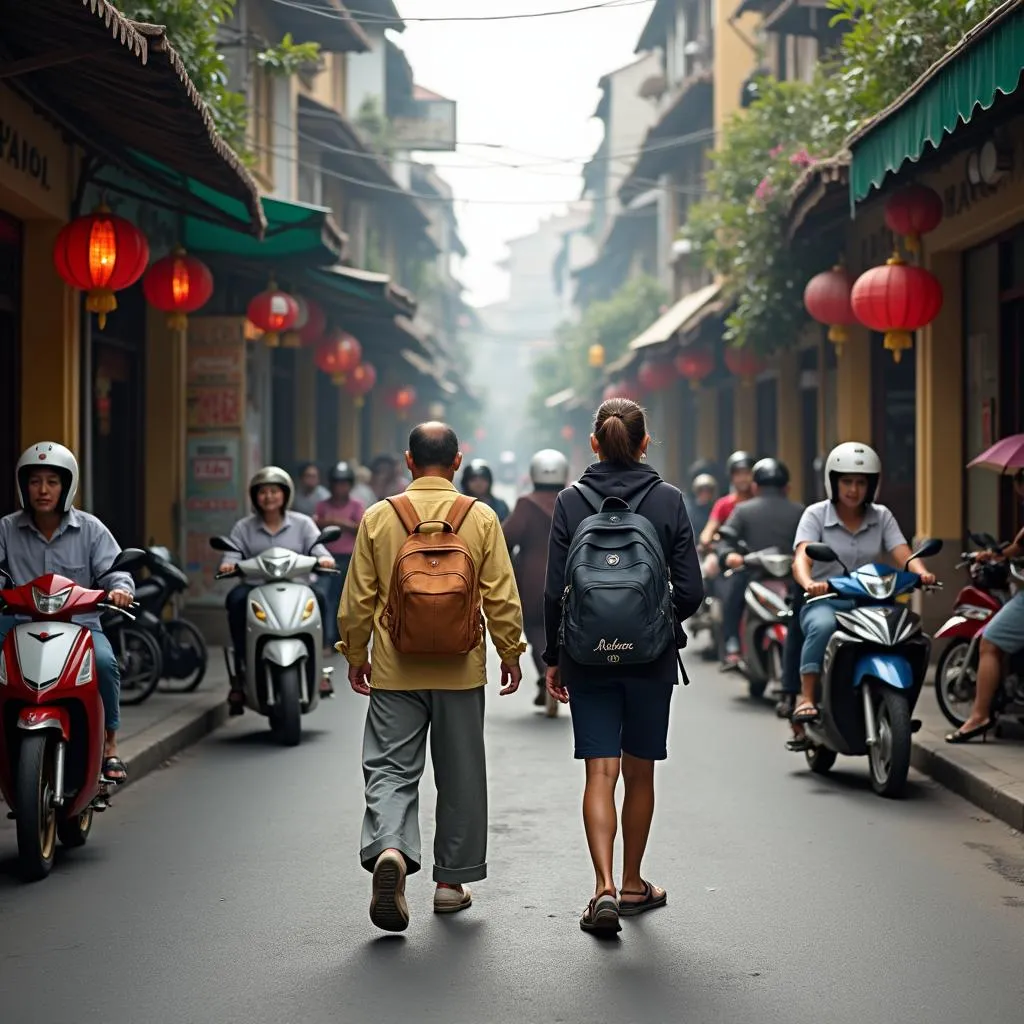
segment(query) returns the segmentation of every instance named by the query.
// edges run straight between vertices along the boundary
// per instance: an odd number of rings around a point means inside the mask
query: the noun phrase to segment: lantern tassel
[[[839,347],[849,341],[849,334],[845,325],[839,324],[834,324],[830,326],[827,337],[830,342]]]
[[[901,362],[903,351],[912,348],[913,341],[910,332],[898,330],[886,332],[884,336],[884,348],[892,353],[894,362],[898,363]]]
[[[300,339],[298,331],[289,331],[283,336],[283,340],[282,344],[284,348],[294,349],[300,347]]]
[[[105,329],[107,316],[118,308],[115,295],[110,289],[94,289],[87,294],[86,307],[88,311],[97,315],[99,330]]]
[[[904,241],[905,247],[909,253],[917,255],[921,253],[921,238],[919,234],[913,233],[905,236]]]
[[[276,348],[280,347],[280,335],[276,332],[268,332],[263,335],[263,341],[268,348]]]
[[[179,312],[169,315],[167,321],[167,325],[170,330],[178,332],[186,332],[188,322],[187,315]]]

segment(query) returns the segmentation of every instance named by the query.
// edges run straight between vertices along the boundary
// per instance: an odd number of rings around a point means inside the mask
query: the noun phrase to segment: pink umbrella
[[[1024,433],[1006,437],[997,442],[968,463],[968,468],[979,467],[989,468],[1001,473],[1011,472],[1024,467]]]

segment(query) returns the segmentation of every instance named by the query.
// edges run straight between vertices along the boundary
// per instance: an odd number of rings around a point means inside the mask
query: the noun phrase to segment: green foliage
[[[381,107],[379,99],[374,96],[367,96],[362,103],[355,117],[355,122],[358,127],[367,137],[375,149],[386,156],[391,156],[394,148],[393,141],[393,134],[390,123]]]
[[[808,166],[838,151],[853,128],[888,105],[981,19],[1002,2],[998,0],[829,0],[834,22],[846,32],[837,51],[820,64],[811,82],[780,82],[765,77],[756,84],[756,102],[727,121],[707,182],[708,198],[691,208],[686,230],[706,266],[726,278],[726,293],[737,303],[727,322],[727,341],[769,352],[791,344],[807,319],[802,306],[802,289],[811,275],[827,267],[837,257],[814,238],[796,246],[788,245],[784,229],[792,188]]]
[[[256,61],[259,66],[278,76],[289,77],[311,68],[316,68],[320,59],[320,44],[313,42],[296,44],[291,34],[287,32],[278,45],[269,47],[257,54]]]

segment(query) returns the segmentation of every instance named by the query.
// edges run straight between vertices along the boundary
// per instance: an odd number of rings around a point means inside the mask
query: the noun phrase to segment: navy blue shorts
[[[620,757],[623,752],[639,759],[656,761],[666,759],[670,706],[675,686],[673,681],[653,679],[620,681],[608,680],[575,682],[569,687],[576,759]]]

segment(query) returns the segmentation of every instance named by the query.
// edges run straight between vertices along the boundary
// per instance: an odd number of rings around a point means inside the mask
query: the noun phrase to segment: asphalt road
[[[571,759],[569,722],[537,717],[527,688],[514,698],[491,699],[489,725],[492,820],[491,878],[476,886],[476,906],[455,918],[433,918],[428,871],[410,880],[411,929],[401,937],[382,937],[367,920],[368,879],[356,860],[361,809],[361,700],[344,691],[312,717],[301,749],[279,750],[251,712],[123,794],[98,823],[88,847],[62,857],[49,881],[25,887],[14,877],[12,829],[0,826],[0,1020],[5,1024],[384,1024],[412,1021],[442,1024],[664,1024],[683,1021],[698,1024],[862,1024],[972,1022],[1015,1024],[1024,1017],[1024,839],[918,775],[905,801],[888,803],[870,792],[864,762],[843,762],[828,780],[812,777],[784,747],[781,723],[739,697],[738,684],[692,661],[693,685],[677,694],[670,760],[662,770],[648,875],[670,890],[670,907],[625,925],[620,941],[602,944],[578,931],[577,919],[592,884],[578,811],[583,771]],[[423,802],[428,838],[430,796]]]

